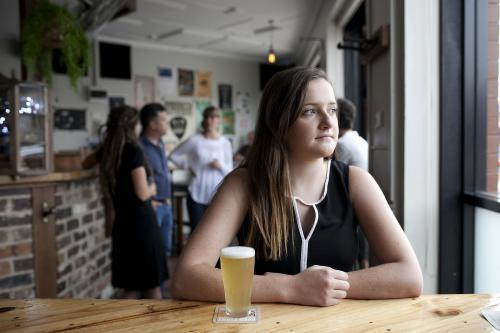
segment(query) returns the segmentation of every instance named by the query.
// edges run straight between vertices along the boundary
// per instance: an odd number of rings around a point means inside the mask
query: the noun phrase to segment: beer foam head
[[[255,251],[254,249],[250,247],[238,246],[233,246],[231,247],[226,247],[221,250],[221,256],[223,256],[227,258],[238,259],[250,258],[255,256]]]

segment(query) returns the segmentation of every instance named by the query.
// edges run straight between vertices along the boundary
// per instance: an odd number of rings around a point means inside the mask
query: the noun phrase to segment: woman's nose
[[[330,114],[327,112],[322,112],[322,117],[321,122],[320,124],[321,128],[325,128],[327,129],[333,127],[334,123],[336,122],[336,118],[335,116]]]

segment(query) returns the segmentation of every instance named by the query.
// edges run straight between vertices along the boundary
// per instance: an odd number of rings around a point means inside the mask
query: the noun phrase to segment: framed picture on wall
[[[211,88],[212,90],[211,81],[211,72],[209,71],[197,71],[197,80],[196,78],[197,85],[196,89],[198,98],[199,97],[211,97]]]
[[[168,100],[164,104],[167,110],[167,120],[169,127],[166,134],[163,139],[168,150],[172,150],[179,143],[195,133],[196,129],[194,110],[194,103],[192,102]]]
[[[193,96],[194,94],[194,70],[178,69],[178,90],[179,96]]]
[[[177,79],[176,72],[174,68],[168,67],[162,67],[158,66],[157,69],[156,88],[157,92],[156,97],[157,95],[157,100],[166,101],[170,97],[177,95]]]
[[[232,85],[228,84],[219,84],[218,86],[219,102],[219,107],[221,110],[226,109],[232,109]]]
[[[225,135],[235,135],[235,113],[231,110],[223,110],[222,113],[222,133]]]
[[[60,130],[71,130],[86,131],[86,109],[59,108],[57,108],[54,113],[54,128]]]
[[[154,100],[155,82],[153,77],[136,75],[134,81],[135,103],[135,107],[139,110],[146,104],[153,102]]]
[[[117,96],[110,96],[109,99],[109,110],[111,110],[117,107],[119,107],[125,105],[125,97]]]

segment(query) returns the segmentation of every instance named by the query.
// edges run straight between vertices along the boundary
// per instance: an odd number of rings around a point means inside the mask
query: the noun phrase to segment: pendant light
[[[273,30],[271,30],[271,42],[269,51],[267,55],[267,60],[269,64],[275,64],[277,58],[275,53],[273,49]],[[273,27],[273,20],[270,20],[269,22],[271,27]]]
[[[267,60],[269,64],[274,64],[276,61],[276,54],[274,52],[272,44],[271,43],[270,49],[267,55]]]

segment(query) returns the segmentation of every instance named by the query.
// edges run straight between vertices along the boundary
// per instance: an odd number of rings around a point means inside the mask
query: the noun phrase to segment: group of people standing
[[[414,252],[374,179],[366,172],[368,155],[366,142],[352,128],[355,111],[347,101],[336,99],[331,84],[323,71],[313,68],[297,67],[276,74],[265,87],[259,109],[255,132],[255,141],[247,150],[244,157],[236,160],[238,167],[234,170],[230,142],[219,134],[220,112],[212,106],[203,111],[202,131],[182,143],[167,156],[162,138],[167,129],[166,111],[161,104],[147,104],[139,113],[136,109],[126,106],[111,110],[104,128],[102,147],[88,159],[100,165],[100,183],[105,197],[111,198],[116,216],[112,232],[112,285],[125,290],[124,298],[161,298],[161,285],[169,276],[166,259],[172,249],[171,239],[172,221],[170,176],[168,166],[168,158],[180,167],[191,170],[192,179],[188,188],[188,212],[193,233],[179,260],[172,279],[173,297],[199,300],[220,301],[224,298],[221,274],[216,265],[221,249],[237,239],[238,243],[255,248],[256,257],[252,296],[253,302],[279,302],[312,305],[334,305],[344,298],[393,298],[418,296],[422,290],[422,274]],[[367,257],[359,256],[361,230],[365,233],[380,265],[368,268]],[[139,118],[142,124],[142,132],[140,136]],[[360,269],[355,271],[357,260]]]
[[[163,285],[169,276],[166,258],[172,254],[172,230],[173,226],[171,184],[171,178],[168,162],[169,158],[180,167],[191,170],[191,181],[188,188],[188,211],[191,228],[195,228],[220,181],[232,170],[232,153],[230,141],[219,134],[220,116],[219,110],[214,107],[208,107],[203,111],[202,131],[182,143],[168,156],[162,138],[166,134],[168,125],[166,109],[159,103],[151,103],[144,106],[140,112],[129,106],[122,106],[111,110],[106,123],[102,128],[102,145],[96,152],[85,159],[84,168],[99,164],[101,189],[105,198],[110,198],[114,212],[114,221],[112,229],[112,283],[114,287],[124,289],[123,298],[161,298]]]

